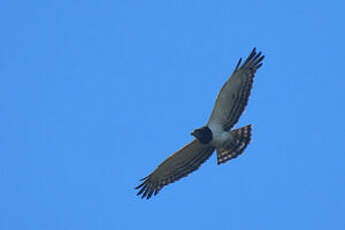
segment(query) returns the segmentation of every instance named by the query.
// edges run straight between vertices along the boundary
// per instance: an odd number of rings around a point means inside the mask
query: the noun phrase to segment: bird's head
[[[203,127],[198,129],[196,129],[191,132],[191,135],[195,137],[197,139],[203,144],[209,144],[209,143],[212,139],[212,131],[206,126]]]

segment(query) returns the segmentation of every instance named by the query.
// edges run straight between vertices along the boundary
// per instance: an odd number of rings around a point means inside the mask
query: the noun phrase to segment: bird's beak
[[[195,135],[195,131],[194,130],[190,133],[193,137]]]

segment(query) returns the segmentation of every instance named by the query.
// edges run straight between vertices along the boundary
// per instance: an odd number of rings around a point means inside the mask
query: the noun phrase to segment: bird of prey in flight
[[[178,180],[199,168],[212,154],[216,149],[217,157],[217,163],[220,164],[224,163],[231,159],[235,158],[243,152],[251,139],[251,125],[246,126],[238,129],[232,129],[239,119],[247,104],[253,83],[254,76],[256,72],[262,65],[262,61],[264,57],[261,52],[257,53],[255,47],[241,66],[242,59],[239,60],[231,76],[226,82],[220,91],[216,99],[215,105],[207,124],[199,129],[195,129],[191,134],[195,139],[163,161],[151,174],[140,180],[144,182],[135,188],[139,190],[138,195],[148,199],[153,195],[155,195],[165,186]]]

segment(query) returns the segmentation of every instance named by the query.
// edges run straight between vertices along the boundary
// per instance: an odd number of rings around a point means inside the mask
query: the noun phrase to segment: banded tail
[[[244,150],[251,140],[251,135],[252,127],[253,126],[249,125],[238,129],[232,130],[231,133],[234,137],[234,140],[225,147],[224,149],[220,150],[217,149],[217,163],[220,164],[224,163],[231,159],[235,158],[241,154]]]

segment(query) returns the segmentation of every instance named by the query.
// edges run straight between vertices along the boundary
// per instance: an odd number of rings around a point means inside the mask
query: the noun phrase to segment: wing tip
[[[135,190],[140,189],[137,193],[136,195],[139,196],[141,196],[142,199],[145,199],[146,198],[147,200],[151,198],[153,194],[154,196],[157,195],[161,187],[160,186],[156,186],[156,184],[152,183],[151,180],[150,176],[148,176],[139,180],[144,182],[134,188]]]
[[[242,65],[243,66],[240,66],[240,62],[237,63],[235,70],[236,70],[248,67],[252,68],[253,67],[254,67],[256,71],[258,69],[262,66],[262,62],[265,57],[266,56],[262,55],[262,51],[257,52],[257,48],[255,47],[254,47]]]

